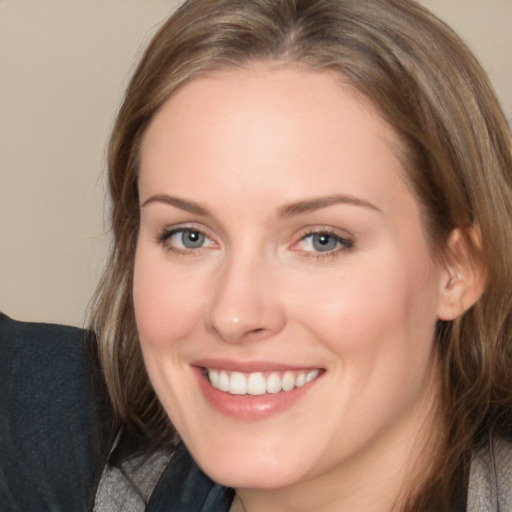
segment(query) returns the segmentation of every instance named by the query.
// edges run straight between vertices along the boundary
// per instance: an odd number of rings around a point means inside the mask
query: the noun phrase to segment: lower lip
[[[235,395],[221,391],[213,387],[203,373],[203,369],[198,367],[193,367],[202,393],[215,409],[223,414],[247,421],[252,421],[265,419],[286,409],[291,406],[313,387],[323,374],[302,386],[289,391],[283,391],[273,394],[267,394],[255,396],[249,395]]]

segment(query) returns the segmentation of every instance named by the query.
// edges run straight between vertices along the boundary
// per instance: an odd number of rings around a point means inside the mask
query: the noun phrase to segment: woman
[[[109,172],[114,243],[109,265],[98,290],[92,317],[104,372],[121,434],[97,493],[96,509],[106,509],[116,496],[132,496],[135,509],[152,509],[161,493],[173,493],[175,510],[283,511],[288,510],[488,510],[487,506],[511,507],[502,476],[487,484],[487,469],[505,471],[512,433],[511,330],[512,282],[512,157],[508,127],[483,71],[459,39],[442,23],[411,0],[199,0],[186,2],[154,37],[131,81],[114,129],[110,147]]]

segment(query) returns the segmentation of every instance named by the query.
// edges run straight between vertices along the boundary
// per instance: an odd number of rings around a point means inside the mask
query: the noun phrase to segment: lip
[[[289,391],[255,396],[247,395],[234,395],[219,390],[213,387],[205,376],[205,368],[229,371],[238,371],[243,373],[292,370],[292,371],[317,369],[319,367],[286,365],[269,362],[236,362],[218,359],[213,360],[203,360],[194,362],[191,366],[201,392],[208,402],[219,412],[225,415],[242,420],[249,421],[263,420],[281,412],[290,407],[314,388],[317,382],[321,380],[325,373],[323,369],[318,377],[302,386]]]
[[[233,372],[236,371],[244,373],[279,371],[298,371],[302,370],[307,371],[316,369],[320,367],[317,367],[309,365],[305,366],[284,364],[266,361],[233,361],[221,359],[202,359],[192,363],[192,366],[213,369],[229,371]]]

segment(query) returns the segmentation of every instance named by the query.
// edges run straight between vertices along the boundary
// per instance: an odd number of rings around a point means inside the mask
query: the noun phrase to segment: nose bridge
[[[280,303],[278,291],[272,278],[272,265],[267,258],[248,247],[230,251],[223,263],[213,291],[208,314],[208,328],[226,341],[235,343],[251,337],[268,335],[279,331],[284,324],[284,312]]]

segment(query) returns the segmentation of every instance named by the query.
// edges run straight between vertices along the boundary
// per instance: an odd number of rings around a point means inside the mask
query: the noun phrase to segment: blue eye
[[[334,250],[338,247],[339,242],[337,238],[330,234],[322,233],[314,233],[311,238],[311,242],[314,249],[319,252],[326,252]]]
[[[200,249],[206,247],[211,246],[215,243],[203,233],[198,230],[190,228],[178,228],[164,233],[161,237],[161,242],[171,250],[185,250],[183,251]]]
[[[325,232],[314,232],[316,233],[311,233],[303,237],[300,242],[300,249],[306,252],[329,253],[336,252],[340,250],[346,250],[353,247],[353,241],[341,237],[333,233]]]
[[[191,249],[195,249],[203,246],[206,238],[204,234],[195,230],[185,229],[180,232],[176,233],[182,245],[186,248]]]

